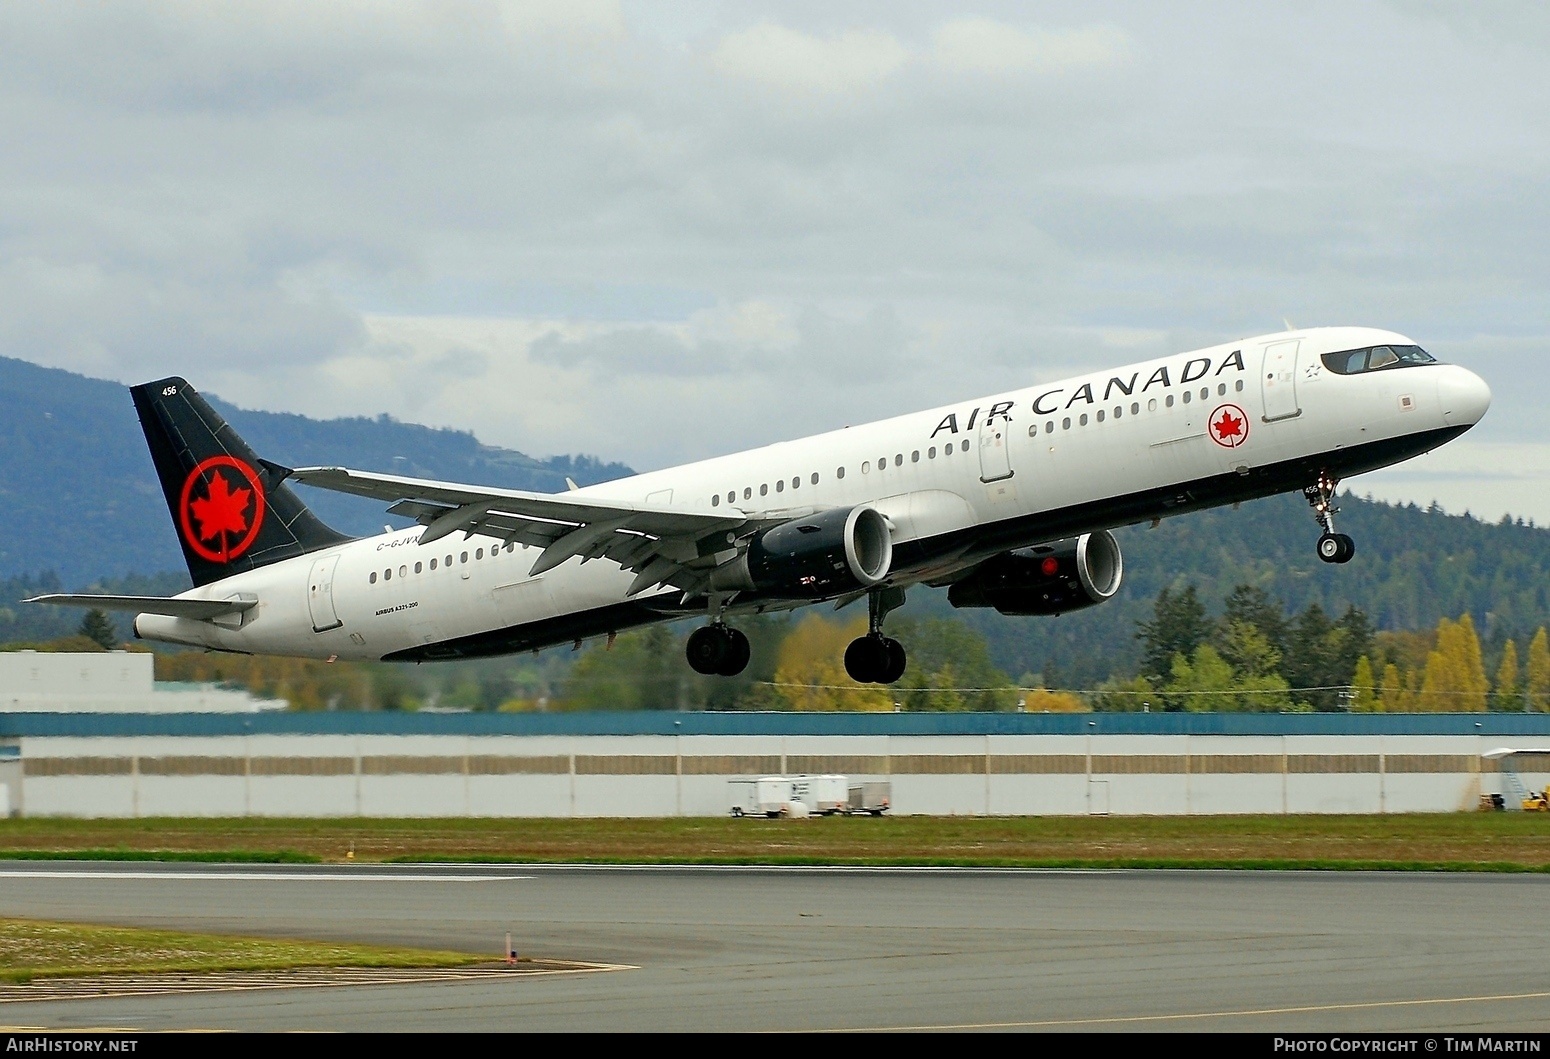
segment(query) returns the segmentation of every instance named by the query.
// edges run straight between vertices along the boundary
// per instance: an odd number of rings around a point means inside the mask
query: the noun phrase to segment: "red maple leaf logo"
[[[249,489],[243,488],[231,489],[224,475],[218,472],[211,475],[207,499],[194,499],[189,503],[193,517],[200,523],[199,536],[201,540],[210,540],[220,533],[241,534],[248,529],[248,521],[245,512],[253,492]]]
[[[266,499],[260,479],[248,463],[228,455],[218,455],[206,459],[191,470],[184,482],[176,509],[184,543],[193,554],[209,562],[226,564],[244,554],[256,541],[265,517]],[[205,496],[195,497],[196,490],[202,491]]]
[[[1226,439],[1239,436],[1242,432],[1243,423],[1241,419],[1235,419],[1230,412],[1223,410],[1221,419],[1215,422],[1213,426],[1219,437]]]

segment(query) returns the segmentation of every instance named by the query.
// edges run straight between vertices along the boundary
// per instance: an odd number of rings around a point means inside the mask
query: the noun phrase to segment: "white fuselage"
[[[870,503],[890,518],[896,556],[889,583],[900,587],[943,578],[998,551],[1309,485],[1318,472],[1357,473],[1413,456],[1474,425],[1490,401],[1484,382],[1463,368],[1438,363],[1341,376],[1322,367],[1320,354],[1380,344],[1412,345],[1399,334],[1365,328],[1329,328],[1264,336],[924,411],[585,488],[574,495],[701,512],[721,510],[765,517]],[[682,592],[662,588],[628,599],[632,575],[609,560],[570,561],[534,578],[529,573],[541,549],[458,533],[422,547],[416,527],[354,541],[240,574],[183,594],[185,598],[257,598],[257,606],[222,623],[141,614],[135,628],[142,638],[254,653],[366,660],[519,626],[528,629],[523,646],[542,646],[641,623],[650,607],[665,618],[677,610]],[[732,606],[786,605],[790,602],[748,598]]]

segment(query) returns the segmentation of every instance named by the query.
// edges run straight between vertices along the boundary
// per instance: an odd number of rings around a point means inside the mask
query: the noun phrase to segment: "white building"
[[[30,651],[0,652],[0,713],[237,713],[287,708],[285,700],[256,698],[247,691],[205,684],[154,682],[154,656],[145,652],[56,653]]]

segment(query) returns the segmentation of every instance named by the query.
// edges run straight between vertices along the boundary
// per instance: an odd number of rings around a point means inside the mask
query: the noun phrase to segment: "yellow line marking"
[[[1550,991],[1545,992],[1411,1000],[1385,1001],[1292,1007],[1082,1019],[946,1024],[837,1028],[827,1032],[931,1031],[1032,1028],[1126,1024],[1161,1021],[1173,1021],[1362,1010],[1550,998]]]

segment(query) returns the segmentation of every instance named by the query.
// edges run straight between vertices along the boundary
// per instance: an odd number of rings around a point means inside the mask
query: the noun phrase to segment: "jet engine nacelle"
[[[892,543],[888,520],[873,507],[862,505],[846,509],[831,509],[784,523],[757,534],[744,554],[714,572],[710,587],[720,591],[745,590],[792,598],[824,598],[875,585],[887,577],[891,567]]]
[[[1111,534],[1106,531],[1013,551],[988,560],[967,577],[949,586],[949,602],[955,607],[992,607],[1007,615],[1055,615],[1092,606],[1111,598],[1121,585],[1123,570],[1121,550]]]

